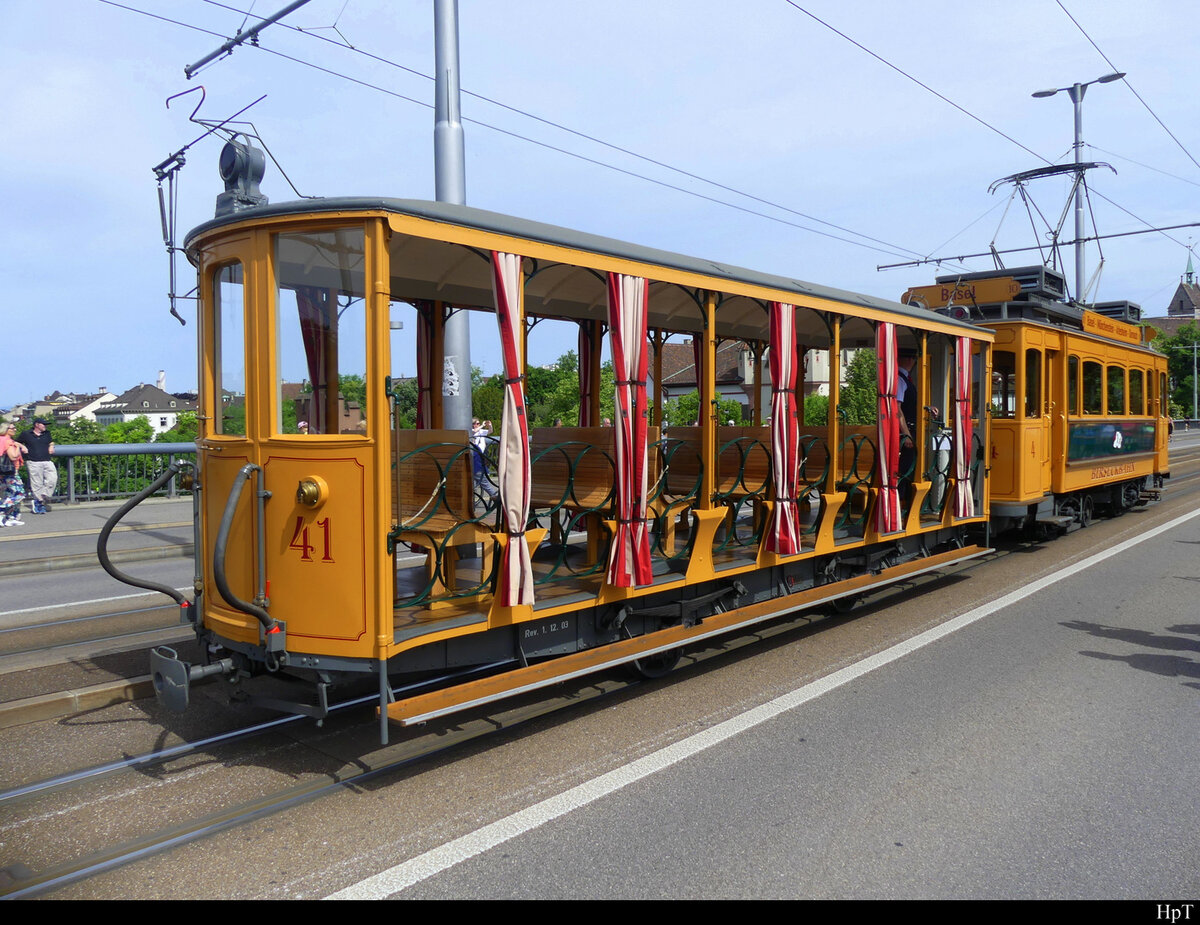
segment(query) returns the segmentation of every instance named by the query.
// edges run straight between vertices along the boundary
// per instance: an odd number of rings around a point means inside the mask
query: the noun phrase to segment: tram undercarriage
[[[1092,489],[1045,496],[1040,503],[1026,505],[992,504],[991,528],[997,534],[1017,530],[1034,533],[1043,538],[1064,535],[1090,526],[1099,514],[1114,517],[1161,499],[1167,472],[1109,484]]]
[[[410,725],[624,664],[645,677],[657,677],[674,667],[682,647],[807,609],[825,607],[844,614],[865,593],[987,553],[990,549],[965,544],[966,527],[955,527],[756,570],[654,593],[620,604],[610,603],[418,646],[391,657],[382,676],[378,660],[319,657],[286,653],[273,662],[265,648],[219,639],[203,627],[196,630],[209,660],[205,666],[190,666],[165,646],[152,652],[152,669],[163,703],[179,713],[188,706],[190,683],[207,676],[224,675],[238,700],[273,710],[309,716],[319,721],[328,715],[331,692],[339,688],[363,690],[378,684],[381,738],[386,742],[388,720]],[[309,694],[270,696],[242,689],[239,682],[266,675],[300,683]]]

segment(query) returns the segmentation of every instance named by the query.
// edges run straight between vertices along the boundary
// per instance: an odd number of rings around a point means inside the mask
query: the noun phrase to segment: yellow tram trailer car
[[[177,710],[186,706],[188,681],[215,672],[239,678],[273,670],[300,675],[317,686],[317,701],[283,707],[322,717],[328,688],[347,675],[378,679],[382,738],[388,721],[415,722],[624,662],[652,670],[685,644],[926,572],[988,551],[965,541],[968,529],[986,524],[989,498],[979,448],[987,444],[988,416],[974,407],[971,483],[960,487],[953,471],[930,475],[931,422],[919,422],[916,474],[899,530],[881,535],[873,514],[880,493],[874,427],[847,427],[835,412],[845,351],[874,345],[880,323],[896,324],[900,346],[918,350],[921,405],[952,394],[954,344],[970,349],[975,393],[990,374],[992,332],[931,311],[450,204],[388,199],[320,199],[247,208],[210,221],[189,233],[185,250],[198,271],[201,433],[198,439],[198,574],[194,623],[211,665],[190,666],[162,648],[151,655],[160,698]],[[534,496],[528,530],[507,532],[471,484],[469,434],[442,429],[439,388],[442,366],[441,319],[452,309],[495,311],[489,252],[521,255],[518,331],[533,317],[566,320],[598,336],[605,319],[605,273],[647,279],[652,382],[661,382],[661,346],[668,333],[686,333],[699,343],[700,418],[693,427],[661,429],[661,391],[652,400],[648,517],[654,518],[653,578],[639,587],[615,587],[603,568],[616,519],[611,470],[598,476],[573,450],[567,463],[549,464],[563,436],[601,462],[612,455],[611,427],[564,428],[562,435],[530,430]],[[802,457],[797,498],[804,532],[797,555],[768,552],[763,528],[776,501],[771,473],[768,383],[755,373],[751,427],[726,427],[716,417],[715,350],[722,339],[743,340],[762,370],[771,300],[794,305],[796,340],[828,362],[829,424],[800,426]],[[421,306],[433,322],[418,361],[426,364],[427,430],[397,431],[391,411],[389,309],[394,302]],[[496,560],[509,541],[529,544],[537,582],[533,604],[503,606],[495,594]],[[285,367],[304,362],[313,417],[306,432],[285,424]],[[395,701],[388,675],[437,676],[498,663],[505,669],[475,680],[464,678]],[[364,374],[367,386],[364,430],[339,425],[338,373]],[[1069,353],[1077,342],[1099,350],[1099,339],[1028,325],[1020,349]],[[598,421],[600,337],[593,337],[590,357],[592,421]],[[949,500],[957,490],[971,494],[973,511],[957,517]],[[1067,466],[1055,479],[1083,478]]]
[[[1140,307],[1124,301],[1087,306],[1064,301],[1065,278],[1051,268],[1035,266],[937,278],[937,285],[907,290],[902,301],[982,324],[995,330],[990,391],[991,440],[987,462],[993,528],[1021,527],[1063,532],[1089,525],[1098,508],[1115,515],[1158,498],[1168,473],[1167,359],[1148,347],[1154,329],[1139,325]]]

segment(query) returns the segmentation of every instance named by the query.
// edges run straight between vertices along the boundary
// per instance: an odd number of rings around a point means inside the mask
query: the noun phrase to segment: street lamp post
[[[1082,301],[1084,292],[1084,253],[1082,240],[1084,232],[1083,211],[1083,192],[1078,173],[1082,150],[1082,103],[1087,87],[1093,84],[1110,82],[1124,78],[1126,72],[1114,72],[1085,83],[1076,83],[1070,87],[1043,90],[1032,93],[1033,98],[1044,98],[1053,96],[1060,92],[1067,92],[1074,106],[1074,161],[1076,166],[1075,225],[1076,299]]]
[[[435,188],[437,201],[465,205],[465,169],[464,132],[460,116],[458,0],[435,0]],[[472,374],[469,311],[457,310],[448,313],[443,322],[444,353],[443,386],[443,428],[470,431],[473,412],[472,399]]]

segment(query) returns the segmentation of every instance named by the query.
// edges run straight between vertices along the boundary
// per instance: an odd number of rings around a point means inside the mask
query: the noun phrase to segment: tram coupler
[[[225,658],[207,665],[192,665],[179,659],[177,652],[168,646],[159,646],[150,651],[151,672],[156,698],[159,704],[172,712],[185,713],[189,704],[190,683],[211,676],[232,674],[235,670],[232,658]]]

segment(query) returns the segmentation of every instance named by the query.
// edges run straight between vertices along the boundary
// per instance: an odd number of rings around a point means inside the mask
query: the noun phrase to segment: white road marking
[[[138,593],[78,601],[72,601],[29,608],[0,612],[0,620],[9,617],[32,614],[72,607],[113,602],[152,596],[164,596],[159,592],[147,590]],[[189,597],[193,592],[192,586],[175,589]]]
[[[582,784],[325,897],[329,899],[383,899],[610,794],[834,690],[1022,600],[1064,579],[1087,569],[1200,515],[1200,508],[979,607],[926,632],[688,738]]]

